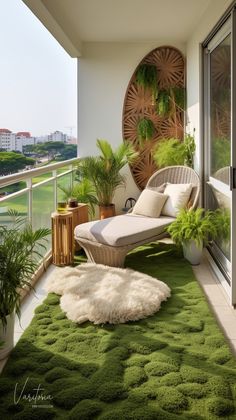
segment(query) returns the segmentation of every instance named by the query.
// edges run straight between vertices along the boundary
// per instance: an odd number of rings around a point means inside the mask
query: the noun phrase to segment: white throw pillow
[[[168,195],[163,195],[165,194],[161,193],[148,189],[144,189],[140,195],[133,209],[132,213],[149,217],[157,218],[161,215],[161,211],[168,197]]]
[[[169,183],[167,182],[165,183],[164,183],[157,187],[151,186],[146,187],[146,188],[160,193],[164,193],[164,191],[166,187]]]
[[[169,196],[161,212],[163,215],[172,217],[176,217],[179,210],[185,208],[186,208],[187,204],[189,200],[192,189],[192,184],[168,184],[164,190],[164,194]]]

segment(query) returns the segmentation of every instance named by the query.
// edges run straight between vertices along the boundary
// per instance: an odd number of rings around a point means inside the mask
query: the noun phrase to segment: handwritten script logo
[[[54,398],[50,395],[43,394],[44,388],[41,388],[41,384],[38,384],[37,388],[34,388],[31,390],[35,392],[31,393],[25,392],[27,384],[28,383],[30,378],[28,377],[24,383],[22,388],[18,390],[20,384],[16,383],[14,391],[14,404],[16,405],[22,400],[27,401],[30,403],[32,403],[32,407],[36,408],[37,407],[50,408],[54,406],[51,404],[41,404],[44,402],[49,402]]]

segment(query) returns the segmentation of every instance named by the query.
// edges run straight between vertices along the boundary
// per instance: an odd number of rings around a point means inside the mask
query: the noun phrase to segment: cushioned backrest
[[[193,187],[190,198],[190,204],[189,208],[195,208],[197,207],[200,191],[200,180],[198,174],[191,168],[184,166],[174,166],[170,167],[167,167],[159,170],[152,175],[147,183],[147,187],[157,187],[167,182],[179,184],[184,183],[192,183]]]

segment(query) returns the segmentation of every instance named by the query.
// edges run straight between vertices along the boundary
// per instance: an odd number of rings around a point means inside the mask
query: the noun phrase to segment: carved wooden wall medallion
[[[137,186],[141,189],[144,188],[149,178],[157,169],[152,157],[152,151],[158,141],[164,138],[168,139],[174,137],[179,139],[183,139],[184,129],[184,111],[176,106],[169,115],[164,116],[158,115],[156,108],[156,104],[153,99],[151,90],[139,85],[136,81],[136,72],[140,65],[144,64],[155,65],[157,69],[157,74],[158,90],[163,90],[171,88],[185,88],[185,62],[182,53],[174,47],[167,46],[163,46],[155,49],[145,56],[135,70],[132,76],[127,89],[124,101],[123,114],[123,139],[131,142],[140,154],[139,158],[135,164],[130,168]],[[138,136],[137,129],[138,122],[144,117],[152,121],[154,126],[153,136],[150,140],[146,140],[143,144],[140,144],[140,140]]]

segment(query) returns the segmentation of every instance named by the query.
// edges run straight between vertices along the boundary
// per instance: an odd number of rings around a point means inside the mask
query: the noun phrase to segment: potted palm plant
[[[128,163],[133,163],[136,158],[137,158],[138,154],[130,143],[126,142],[122,143],[116,150],[113,150],[110,144],[106,140],[98,139],[97,142],[97,146],[100,152],[100,155],[95,157],[88,157],[81,159],[78,165],[78,173],[81,178],[89,180],[93,185],[98,200],[100,216],[101,219],[115,215],[115,205],[112,203],[115,191],[119,187],[125,184],[125,178],[119,171]]]
[[[14,211],[8,211],[12,219],[12,223],[8,227],[0,225],[0,316],[0,342],[5,342],[0,350],[0,359],[5,358],[9,353],[13,347],[13,341],[15,313],[20,317],[20,291],[26,287],[31,288],[31,279],[35,272],[42,257],[41,250],[46,249],[45,241],[51,230],[44,228],[33,230],[29,223],[25,223],[25,219],[21,217]]]
[[[205,211],[202,207],[197,209],[182,209],[177,216],[176,220],[167,228],[167,230],[174,242],[178,245],[182,245],[184,256],[192,265],[197,265],[200,263],[203,247],[207,245],[209,241],[215,239],[219,233],[220,227],[218,218],[219,212],[217,211]]]

